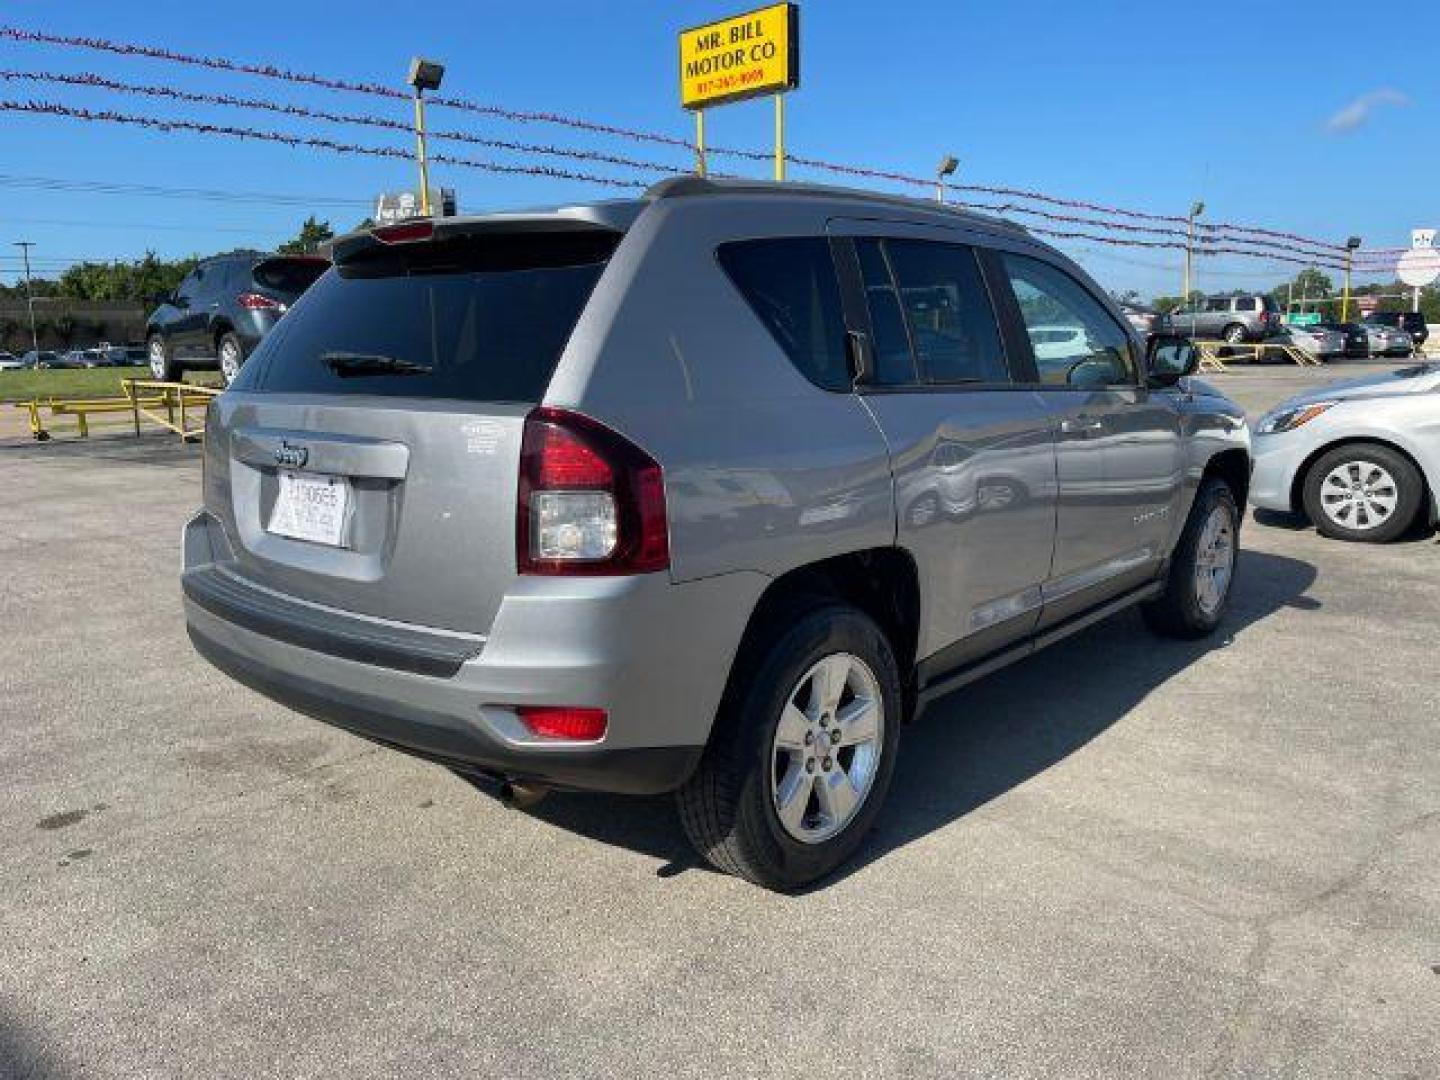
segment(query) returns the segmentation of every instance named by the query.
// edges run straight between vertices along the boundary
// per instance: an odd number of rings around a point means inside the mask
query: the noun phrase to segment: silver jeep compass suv
[[[213,407],[205,451],[204,509],[185,527],[183,588],[190,635],[202,655],[243,683],[299,711],[531,799],[551,786],[644,794],[676,790],[684,829],[712,864],[771,888],[792,888],[827,873],[856,849],[883,803],[904,722],[930,701],[1132,603],[1164,634],[1202,636],[1221,621],[1233,577],[1251,456],[1242,411],[1189,376],[1194,353],[1183,339],[1151,338],[1148,350],[1107,297],[1078,267],[1016,225],[906,199],[835,189],[675,178],[637,200],[385,226],[337,240],[333,266],[279,323]]]

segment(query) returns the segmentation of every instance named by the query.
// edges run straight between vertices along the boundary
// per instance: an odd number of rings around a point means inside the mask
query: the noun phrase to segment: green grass
[[[128,368],[110,368],[0,371],[0,402],[27,401],[37,397],[43,400],[51,398],[62,399],[122,397],[123,393],[120,379],[125,378],[151,378],[148,366]],[[218,371],[187,372],[187,381],[207,386],[220,386]]]

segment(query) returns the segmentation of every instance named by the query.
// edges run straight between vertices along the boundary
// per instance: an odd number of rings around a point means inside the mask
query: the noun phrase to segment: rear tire
[[[1318,458],[1306,473],[1302,494],[1304,509],[1320,534],[1333,539],[1354,542],[1386,543],[1399,537],[1413,525],[1424,500],[1425,486],[1421,474],[1406,457],[1382,444],[1361,442],[1339,446]]]
[[[1232,345],[1241,344],[1246,341],[1246,331],[1243,325],[1239,324],[1232,324],[1224,328],[1222,333],[1222,337],[1225,342]]]
[[[716,720],[716,728],[697,771],[676,796],[681,822],[695,849],[718,869],[775,891],[792,890],[826,875],[846,860],[863,841],[883,803],[893,773],[903,706],[899,673],[890,644],[876,623],[856,608],[827,604],[768,626],[741,652]]]
[[[175,359],[173,347],[162,334],[154,334],[147,340],[147,347],[149,366],[152,378],[160,381],[177,382],[183,379],[184,367]]]
[[[1202,481],[1179,542],[1173,552],[1164,590],[1158,598],[1141,606],[1142,616],[1151,630],[1162,636],[1183,639],[1196,639],[1212,634],[1224,617],[1238,562],[1240,517],[1237,503],[1228,484],[1210,476]]]
[[[243,346],[237,335],[232,332],[223,333],[217,343],[217,354],[218,364],[224,386],[228,387],[238,375],[246,359]]]

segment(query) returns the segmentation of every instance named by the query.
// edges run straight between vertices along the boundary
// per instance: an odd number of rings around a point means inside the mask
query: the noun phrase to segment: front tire
[[[1302,495],[1304,509],[1320,534],[1333,539],[1355,542],[1384,543],[1398,538],[1412,526],[1422,506],[1425,485],[1417,468],[1402,454],[1378,443],[1354,443],[1334,448],[1317,459],[1306,473]]]
[[[903,706],[898,668],[888,640],[874,621],[851,606],[827,605],[763,629],[758,639],[742,650],[716,721],[716,730],[697,771],[677,795],[681,822],[694,847],[716,868],[778,892],[795,889],[824,876],[845,861],[863,841],[884,800],[893,773]]]
[[[173,348],[162,334],[154,334],[147,341],[148,362],[152,378],[159,381],[176,382],[183,380],[183,368],[175,358]]]
[[[1150,629],[1162,636],[1194,640],[1208,635],[1217,628],[1225,613],[1238,561],[1240,516],[1237,504],[1229,485],[1214,477],[1203,479],[1177,547],[1173,552],[1164,590],[1158,598],[1142,606],[1142,615]]]

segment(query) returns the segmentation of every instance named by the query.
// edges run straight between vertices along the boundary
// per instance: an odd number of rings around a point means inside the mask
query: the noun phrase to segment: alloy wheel
[[[1195,585],[1197,602],[1206,616],[1213,616],[1225,601],[1233,575],[1236,554],[1234,522],[1225,506],[1215,506],[1210,512],[1197,544],[1195,566]]]
[[[162,339],[157,337],[150,340],[148,349],[149,359],[149,365],[152,377],[157,380],[165,380],[167,372],[167,363],[164,344]]]
[[[818,844],[838,834],[856,817],[870,792],[882,754],[885,718],[883,697],[876,675],[861,658],[844,652],[823,657],[800,678],[789,696],[777,726],[771,752],[771,792],[774,808],[785,833],[801,843]]]
[[[219,352],[219,364],[224,383],[228,386],[238,374],[243,362],[238,345],[231,339],[227,338],[221,341]]]

